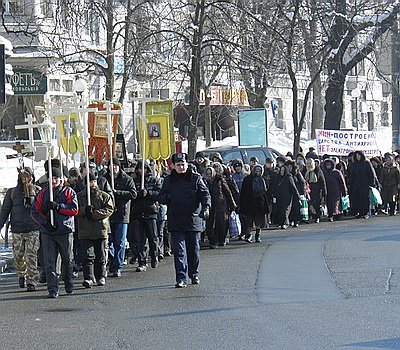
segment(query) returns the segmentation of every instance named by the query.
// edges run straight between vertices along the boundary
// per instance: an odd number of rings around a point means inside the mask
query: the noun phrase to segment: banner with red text
[[[367,156],[376,156],[381,154],[376,141],[376,134],[372,131],[354,131],[330,130],[316,129],[316,135],[317,151],[320,156],[325,154],[339,156],[347,156],[350,152],[361,151]]]

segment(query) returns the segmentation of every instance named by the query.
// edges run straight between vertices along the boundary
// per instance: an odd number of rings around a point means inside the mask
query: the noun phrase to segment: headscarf
[[[307,170],[305,174],[305,180],[309,183],[314,183],[318,182],[318,178],[315,172],[316,167],[315,166],[315,162],[313,159],[309,158],[306,163],[306,168]]]

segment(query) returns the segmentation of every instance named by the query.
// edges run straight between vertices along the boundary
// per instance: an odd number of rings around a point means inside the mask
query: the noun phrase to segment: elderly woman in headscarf
[[[302,175],[298,166],[295,161],[289,160],[286,163],[290,174],[292,175],[294,183],[300,196],[305,196],[305,181],[303,175]],[[300,202],[295,200],[292,203],[289,219],[293,227],[298,227],[300,220]]]
[[[342,214],[343,212],[341,201],[342,197],[347,195],[347,189],[344,177],[341,171],[335,168],[336,164],[333,159],[328,158],[324,162],[322,168],[325,177],[327,192],[326,203],[328,211],[328,217],[330,222],[334,222],[334,218]]]
[[[316,223],[320,223],[321,213],[321,205],[325,202],[326,194],[326,185],[324,176],[319,166],[317,167],[314,159],[309,158],[306,162],[306,172],[304,177],[309,188],[309,194],[310,198],[309,205],[310,216],[314,219]]]
[[[207,232],[209,240],[209,245],[210,249],[214,249],[220,246],[225,246],[229,225],[229,216],[232,210],[236,209],[236,204],[228,185],[223,175],[223,168],[221,163],[214,163],[211,169],[215,171],[210,177],[210,168],[205,169],[205,176],[211,197],[211,207],[210,216],[207,222]]]
[[[243,238],[249,243],[252,243],[252,236],[251,232],[254,227],[256,230],[255,238],[257,243],[261,243],[260,233],[262,228],[267,227],[267,220],[266,216],[269,211],[267,192],[268,189],[266,180],[263,176],[263,167],[258,164],[253,166],[252,173],[245,177],[240,194],[240,213],[245,216],[245,220],[246,225],[243,229],[245,233]]]

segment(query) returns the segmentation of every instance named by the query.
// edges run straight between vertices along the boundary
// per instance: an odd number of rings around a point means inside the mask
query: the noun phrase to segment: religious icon
[[[148,126],[148,135],[149,139],[157,139],[161,138],[160,131],[160,124],[158,123],[149,123]]]

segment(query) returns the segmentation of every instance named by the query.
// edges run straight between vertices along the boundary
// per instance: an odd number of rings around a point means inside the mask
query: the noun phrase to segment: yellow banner
[[[61,116],[57,118],[57,127],[59,134],[60,132],[60,137],[61,145],[65,154],[67,154],[67,143],[68,145],[68,154],[74,154],[79,151],[79,152],[83,153],[84,151],[83,141],[80,132],[78,125],[77,119],[77,115],[74,113],[70,113],[70,132],[69,143],[67,140],[67,134],[68,116]]]

